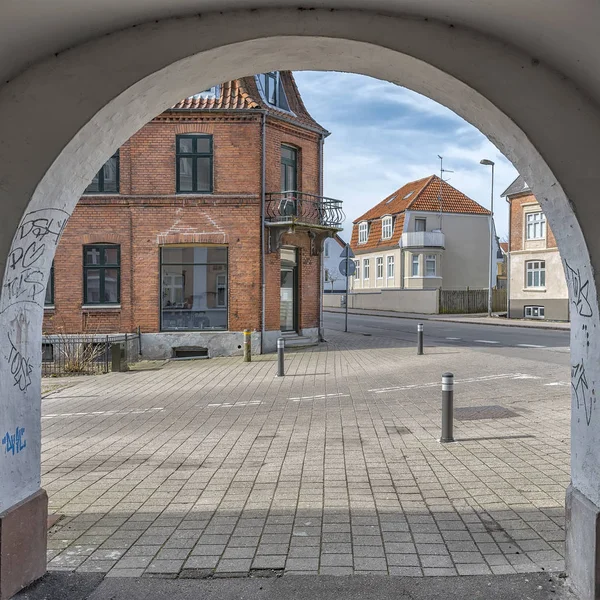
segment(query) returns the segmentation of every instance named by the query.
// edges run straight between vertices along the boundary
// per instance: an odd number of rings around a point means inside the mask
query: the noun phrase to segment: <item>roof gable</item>
[[[489,215],[490,211],[435,175],[405,184],[353,222],[351,245],[356,252],[381,248],[387,248],[398,245],[403,231],[406,210],[429,212],[440,212],[440,208],[446,213]],[[389,215],[394,216],[393,234],[391,239],[382,239],[382,219]],[[369,232],[367,242],[358,244],[358,224],[365,221],[369,222]]]
[[[295,80],[291,71],[280,71],[280,77],[290,109],[290,111],[283,110],[268,103],[264,100],[258,88],[255,76],[245,77],[220,84],[218,96],[205,96],[198,94],[182,100],[173,106],[170,110],[210,111],[227,110],[263,110],[272,116],[282,118],[296,124],[311,128],[328,136],[329,132],[316,122],[308,112],[303,102]]]

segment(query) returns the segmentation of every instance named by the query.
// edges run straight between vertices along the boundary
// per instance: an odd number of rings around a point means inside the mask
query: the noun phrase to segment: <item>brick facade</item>
[[[523,207],[529,205],[539,205],[535,197],[531,192],[519,195],[509,197],[510,204],[509,243],[509,251],[516,251],[523,250],[525,230],[524,217],[525,213]],[[548,223],[546,223],[546,249],[557,248],[556,240],[552,231]]]
[[[139,326],[144,333],[160,332],[160,248],[177,244],[226,246],[228,250],[228,272],[227,291],[228,331],[239,332],[246,328],[260,332],[262,299],[261,276],[262,111],[172,110],[160,115],[137,132],[120,150],[120,193],[84,195],[71,216],[57,250],[54,262],[54,304],[45,310],[44,333],[99,333],[132,332]],[[293,146],[298,152],[298,190],[315,194],[320,192],[320,147],[322,133],[308,128],[305,124],[290,122],[267,110],[265,133],[266,163],[266,192],[280,192],[281,144]],[[84,305],[83,274],[83,245],[96,243],[119,244],[120,254],[120,305]],[[213,192],[208,194],[176,194],[176,136],[184,133],[202,133],[213,135]],[[312,255],[308,231],[299,229],[283,235],[282,244],[298,247],[298,325],[300,330],[319,327],[321,255]],[[266,254],[266,307],[265,330],[277,332],[280,328],[280,255],[278,251]]]

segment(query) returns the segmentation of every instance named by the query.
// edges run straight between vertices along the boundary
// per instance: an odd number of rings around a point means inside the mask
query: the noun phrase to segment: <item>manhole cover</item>
[[[495,419],[510,418],[519,416],[519,413],[516,412],[499,405],[489,405],[487,406],[468,407],[456,408],[455,407],[454,414],[455,419],[460,421],[473,420]]]

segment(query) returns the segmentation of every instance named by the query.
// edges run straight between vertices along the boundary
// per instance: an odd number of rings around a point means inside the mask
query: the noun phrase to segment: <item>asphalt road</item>
[[[569,364],[569,331],[529,328],[521,327],[435,321],[424,321],[424,348],[436,346],[467,347],[485,352],[497,353],[501,355],[518,356],[526,359],[563,364]],[[377,336],[394,339],[401,343],[416,343],[418,321],[414,319],[350,314],[348,332],[357,334]],[[344,313],[324,312],[325,329],[344,330]]]

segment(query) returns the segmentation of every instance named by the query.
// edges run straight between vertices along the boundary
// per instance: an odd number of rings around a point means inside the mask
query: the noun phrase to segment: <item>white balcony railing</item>
[[[443,232],[423,231],[419,231],[417,232],[406,232],[402,234],[401,242],[402,248],[425,248],[430,247],[445,248],[445,236]]]

